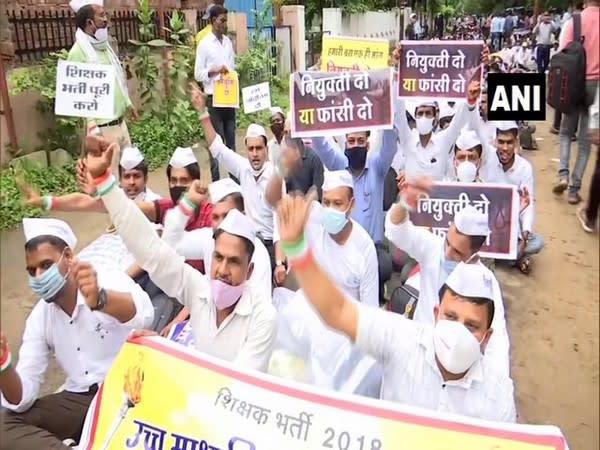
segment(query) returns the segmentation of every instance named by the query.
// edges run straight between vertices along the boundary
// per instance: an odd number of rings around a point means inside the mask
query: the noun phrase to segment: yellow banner
[[[239,108],[239,84],[237,72],[231,71],[225,74],[221,74],[214,82],[213,103],[213,107],[224,107]]]
[[[328,72],[338,72],[352,70],[363,70],[388,68],[389,48],[389,42],[384,39],[366,39],[323,35],[321,61],[321,71]]]
[[[90,410],[80,449],[122,450],[126,449],[163,450],[398,450],[408,449],[429,450],[555,450],[564,449],[564,440],[557,427],[499,424],[425,412],[385,402],[324,392],[304,385],[249,371],[239,371],[228,364],[197,354],[178,344],[158,338],[143,338],[126,343],[114,363]]]

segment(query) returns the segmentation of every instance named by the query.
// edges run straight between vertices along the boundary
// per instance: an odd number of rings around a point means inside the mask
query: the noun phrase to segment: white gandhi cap
[[[352,176],[348,170],[337,170],[335,171],[330,171],[324,172],[324,179],[322,187],[322,191],[329,191],[333,189],[341,187],[345,187],[354,188]]]
[[[440,105],[440,109],[439,116],[441,118],[449,118],[454,116],[455,112],[454,108],[450,107],[445,101],[445,103]]]
[[[455,214],[453,222],[458,232],[468,236],[486,236],[490,233],[489,226],[489,216],[480,211],[472,205],[468,205]]]
[[[69,2],[69,6],[74,10],[72,11],[76,12],[83,7],[88,5],[92,5],[103,6],[104,4],[104,0],[72,0]]]
[[[233,193],[241,193],[241,186],[230,178],[225,178],[214,182],[209,185],[208,189],[210,198],[212,203],[217,203],[224,199],[227,196]]]
[[[280,107],[271,107],[270,110],[271,116],[275,115],[276,114],[281,114],[284,118],[286,117],[283,111]]]
[[[256,235],[254,225],[251,219],[236,209],[232,209],[227,214],[219,226],[218,229],[222,230],[227,233],[247,239],[252,243],[255,243]]]
[[[248,127],[245,138],[252,137],[258,137],[263,136],[266,140],[267,136],[265,129],[261,125],[255,124],[250,124]]]
[[[120,161],[120,166],[126,170],[130,170],[134,168],[144,161],[144,157],[140,151],[137,147],[128,146],[123,149]]]
[[[169,165],[174,168],[183,168],[189,165],[197,162],[196,158],[191,147],[177,147],[172,156],[169,162]]]
[[[70,226],[65,222],[61,220],[52,218],[24,218],[22,221],[25,239],[26,243],[40,236],[52,236],[60,239],[66,243],[73,250],[77,244],[77,239]]]
[[[467,150],[482,144],[476,132],[475,131],[463,129],[460,134],[456,142],[456,147],[462,150]]]
[[[465,297],[489,299],[493,301],[494,297],[493,292],[493,275],[484,265],[476,263],[472,264],[468,264],[461,262],[455,268],[447,278],[445,284],[453,291],[460,296]]]
[[[514,121],[497,121],[499,122],[495,122],[497,131],[498,130],[503,131],[514,130],[512,129],[518,130],[519,128],[518,124]]]

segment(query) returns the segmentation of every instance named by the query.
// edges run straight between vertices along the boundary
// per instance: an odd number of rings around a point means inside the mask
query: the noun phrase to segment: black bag
[[[409,285],[404,284],[395,286],[390,297],[390,307],[391,311],[402,315],[408,319],[413,319],[415,310],[418,302],[419,292]]]
[[[583,45],[584,37],[581,36],[581,14],[575,13],[572,18],[573,22],[573,40],[563,49],[552,58],[550,62],[547,89],[547,103],[556,110],[564,114],[571,114],[584,106],[586,89],[585,90],[586,72],[586,54]]]
[[[392,168],[390,168],[384,179],[384,190],[383,211],[388,211],[396,200],[398,196],[399,192],[396,179],[397,175],[396,171]]]

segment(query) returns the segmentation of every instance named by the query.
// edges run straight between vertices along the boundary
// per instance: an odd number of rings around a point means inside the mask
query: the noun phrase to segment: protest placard
[[[388,67],[389,47],[389,42],[384,39],[365,39],[361,38],[323,35],[322,44],[321,69],[324,72],[340,72],[352,70],[368,70]]]
[[[124,344],[89,410],[79,448],[89,450],[116,450],[144,448],[148,450],[270,450],[274,449],[297,450],[335,449],[340,450],[456,449],[465,450],[497,449],[502,450],[565,450],[565,440],[557,427],[497,423],[431,411],[318,389],[234,366],[221,360],[199,354],[180,345],[158,338],[141,338]]]
[[[443,41],[401,41],[401,54],[399,68],[399,97],[408,99],[415,98],[441,99],[453,101],[464,100],[467,96],[468,85],[472,81],[482,81],[481,54],[483,47],[483,41]]]
[[[258,84],[242,88],[242,93],[244,113],[247,114],[271,108],[270,87],[268,82],[264,82]]]
[[[447,232],[455,214],[467,205],[471,205],[488,215],[490,233],[479,254],[483,257],[490,258],[515,260],[517,254],[519,214],[520,199],[516,186],[507,184],[477,183],[435,183],[429,195],[420,199],[415,210],[410,213],[411,220],[415,225],[431,228],[433,233],[445,238]]]
[[[387,68],[367,71],[331,73],[315,72],[298,72],[291,75],[290,92],[292,117],[291,122],[291,131],[293,137],[308,137],[330,135],[340,135],[352,131],[387,129],[392,127],[393,114],[392,103],[391,70]]]
[[[55,114],[61,116],[84,117],[102,119],[110,119],[114,117],[114,95],[116,75],[114,67],[110,65],[74,62],[61,60],[57,63],[55,101]]]
[[[237,72],[231,71],[221,75],[213,82],[213,107],[239,108],[239,84]]]

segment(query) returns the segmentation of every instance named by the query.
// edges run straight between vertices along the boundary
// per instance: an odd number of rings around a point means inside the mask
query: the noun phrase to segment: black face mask
[[[174,203],[177,203],[182,195],[187,191],[187,187],[183,186],[175,186],[169,188],[170,197]]]
[[[346,148],[344,153],[348,160],[348,164],[350,168],[358,170],[358,169],[362,169],[365,167],[367,155],[367,147],[363,146],[361,147],[357,146],[357,147]]]
[[[275,137],[279,139],[283,136],[284,124],[282,123],[275,123],[271,124],[270,128]]]

